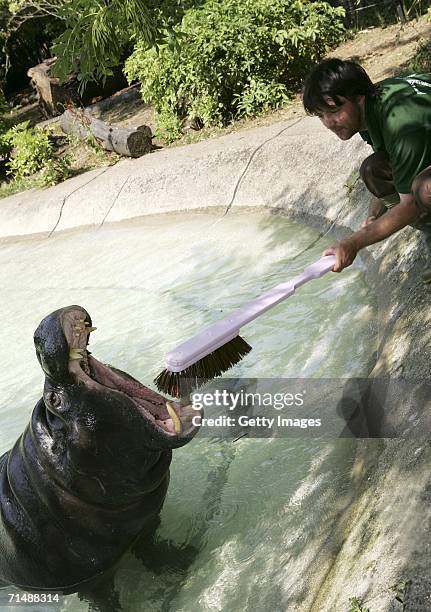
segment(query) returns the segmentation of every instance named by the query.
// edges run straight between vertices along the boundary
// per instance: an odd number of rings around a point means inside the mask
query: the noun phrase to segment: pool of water
[[[39,321],[55,309],[74,303],[87,308],[97,329],[92,335],[90,349],[98,359],[127,371],[148,386],[163,366],[163,354],[209,323],[276,284],[297,275],[331,243],[326,237],[305,253],[301,252],[316,239],[316,231],[265,211],[245,210],[222,217],[218,212],[151,216],[141,220],[58,234],[49,239],[36,237],[0,243],[1,314],[4,340],[0,345],[0,452],[6,451],[20,434],[42,392],[43,376],[35,356],[32,336]],[[342,504],[348,504],[355,444],[353,440],[319,441],[296,439],[213,440],[197,436],[190,444],[174,453],[170,485],[157,538],[169,547],[161,570],[154,572],[128,553],[122,562],[115,580],[124,609],[178,610],[301,609],[311,590],[319,583],[318,555],[322,571],[336,549],[338,535],[333,525]],[[300,288],[296,294],[240,331],[254,349],[226,375],[233,377],[347,377],[368,375],[375,346],[375,303],[358,266],[337,275],[331,273]],[[72,594],[58,609],[87,611],[88,605]]]

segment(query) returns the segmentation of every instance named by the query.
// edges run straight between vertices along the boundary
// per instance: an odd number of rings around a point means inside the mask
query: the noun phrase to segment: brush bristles
[[[180,372],[171,372],[165,368],[154,380],[158,390],[162,392],[178,398],[187,396],[195,389],[212,379],[217,377],[239,362],[243,357],[251,351],[251,347],[242,337],[237,336],[202,359]]]

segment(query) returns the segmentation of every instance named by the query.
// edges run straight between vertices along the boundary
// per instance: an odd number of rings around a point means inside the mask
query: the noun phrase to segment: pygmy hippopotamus
[[[74,592],[84,583],[113,566],[153,521],[161,509],[167,491],[172,450],[184,445],[195,435],[200,416],[192,407],[168,403],[164,397],[149,389],[121,370],[102,364],[87,351],[89,334],[94,329],[89,315],[81,306],[70,306],[56,311],[42,320],[34,335],[37,357],[45,374],[43,395],[34,408],[30,423],[11,450],[0,457],[0,581],[27,589]]]

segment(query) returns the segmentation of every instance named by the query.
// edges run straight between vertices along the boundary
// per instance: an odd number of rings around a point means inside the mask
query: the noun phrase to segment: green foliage
[[[408,604],[407,603],[408,594],[411,586],[411,580],[400,580],[398,583],[389,588],[394,592],[396,601],[402,605],[402,611],[406,610]]]
[[[39,14],[50,14],[61,20],[66,28],[54,41],[52,52],[57,58],[53,73],[62,80],[72,72],[77,72],[83,90],[88,80],[103,79],[112,74],[112,68],[118,65],[133,41],[139,38],[147,48],[170,38],[172,25],[180,21],[184,10],[190,4],[197,4],[191,0],[72,0],[32,0]]]
[[[262,110],[265,111],[271,108],[276,108],[281,106],[288,101],[288,97],[286,91],[286,86],[281,83],[275,82],[267,82],[262,78],[250,78],[250,81],[246,84],[242,94],[236,94],[238,111],[238,116],[250,116]]]
[[[418,46],[414,56],[404,71],[402,72],[406,74],[411,73],[427,73],[431,71],[431,46],[429,41],[425,41]]]
[[[331,7],[327,2],[304,0],[208,0],[200,6],[193,7],[186,11],[181,23],[173,28],[173,35],[168,43],[149,49],[144,40],[139,40],[133,53],[126,62],[125,71],[130,81],[137,79],[141,81],[143,98],[154,105],[159,115],[159,125],[172,134],[178,127],[179,121],[188,115],[201,117],[206,125],[222,125],[237,118],[250,116],[267,109],[282,106],[292,91],[298,88],[308,70],[325,52],[342,38],[344,30],[342,23],[343,9]]]
[[[48,131],[29,127],[29,122],[27,121],[10,128],[1,138],[1,144],[4,155],[10,156],[7,166],[14,180],[21,181],[26,177],[32,176],[39,171],[39,185],[52,185],[65,178],[69,174],[70,157],[55,158],[53,147]]]
[[[14,152],[13,156],[7,164],[10,172],[14,177],[19,178],[31,175],[43,167],[44,163],[52,157],[52,145],[49,139],[47,132],[28,127],[30,122],[26,121],[11,128],[4,136],[4,141]]]
[[[52,157],[47,160],[41,170],[39,177],[41,186],[52,186],[64,180],[69,177],[71,173],[70,168],[72,161],[71,155],[64,155],[61,157]]]
[[[75,0],[71,2],[60,2],[56,9],[56,16],[65,22],[66,29],[56,40],[52,50],[57,57],[55,68],[55,74],[63,79],[73,70],[78,71],[78,79],[82,81],[83,85],[92,77],[99,78],[112,74],[111,68],[117,64],[127,38],[139,32],[148,45],[155,41],[156,32],[154,22],[151,18],[150,9],[146,0],[114,0],[105,3],[98,0]]]
[[[363,601],[356,597],[351,597],[353,598],[349,598],[349,602],[350,606],[348,612],[370,612],[369,608],[364,606]]]
[[[155,136],[164,140],[168,144],[172,143],[182,135],[182,121],[176,113],[172,113],[169,107],[160,108],[157,118],[158,126]]]

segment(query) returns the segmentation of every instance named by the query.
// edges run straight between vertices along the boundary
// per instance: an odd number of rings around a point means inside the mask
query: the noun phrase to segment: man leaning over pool
[[[357,133],[372,146],[374,153],[365,159],[360,168],[361,177],[372,196],[366,218],[360,229],[336,245],[326,250],[323,255],[333,254],[337,257],[333,270],[338,273],[353,262],[359,250],[382,240],[410,225],[423,232],[429,256],[431,258],[431,74],[426,74],[389,78],[374,84],[362,67],[355,63],[330,57],[315,66],[304,81],[303,102],[307,114],[318,116],[324,126],[343,140],[347,140]],[[429,263],[423,274],[423,283],[431,282],[431,268]]]

